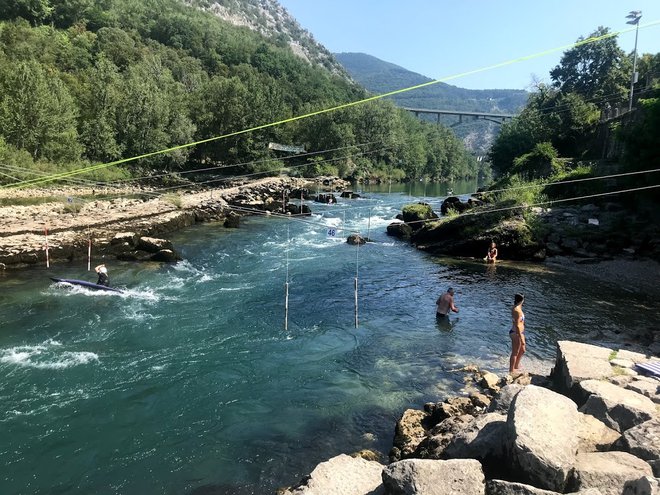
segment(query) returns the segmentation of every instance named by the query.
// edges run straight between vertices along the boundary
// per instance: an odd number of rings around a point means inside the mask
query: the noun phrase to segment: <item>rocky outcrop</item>
[[[597,380],[585,380],[578,385],[583,394],[589,397],[580,409],[583,413],[592,415],[614,430],[622,432],[653,418],[656,412],[654,403],[648,398],[635,392],[624,389],[608,382]]]
[[[397,223],[392,223],[387,226],[387,235],[403,239],[410,239],[413,231],[410,226],[402,222],[395,222]]]
[[[656,417],[655,418],[640,424],[624,432],[620,442],[620,449],[633,455],[647,461],[656,461],[660,460],[660,418]]]
[[[545,249],[542,243],[535,240],[529,226],[522,216],[516,216],[486,213],[479,215],[464,214],[454,218],[444,219],[440,222],[425,223],[423,227],[413,233],[411,240],[418,248],[433,255],[443,255],[478,258],[482,259],[492,241],[498,243],[499,257],[505,259],[541,261],[545,258]]]
[[[648,464],[636,457],[624,452],[599,452],[578,454],[574,463],[568,488],[575,491],[590,488],[596,488],[604,495],[620,495],[624,493],[645,493],[651,495],[651,492],[633,490],[635,485],[643,486],[648,483],[644,478],[653,476],[652,470]]]
[[[363,245],[370,241],[370,239],[354,233],[355,234],[350,234],[347,239],[347,243],[351,245]]]
[[[555,366],[551,373],[555,386],[560,392],[568,394],[578,399],[581,404],[587,397],[575,397],[579,393],[574,387],[584,380],[594,379],[599,380],[612,376],[614,372],[609,362],[609,358],[613,351],[609,349],[592,345],[568,341],[558,341]]]
[[[319,464],[301,483],[292,488],[278,492],[282,495],[320,495],[325,494],[348,495],[383,495],[382,478],[383,465],[376,462],[342,454]]]
[[[405,223],[411,227],[413,231],[416,231],[423,228],[427,224],[429,220],[437,219],[438,217],[434,212],[432,208],[429,204],[420,202],[420,203],[405,205],[402,210],[402,218]]]
[[[535,487],[563,492],[574,462],[578,444],[578,432],[579,418],[576,404],[566,397],[546,389],[530,385],[518,394],[512,402],[507,421],[508,444],[512,463]]]
[[[580,412],[572,399],[547,388],[526,383],[553,383],[527,375],[506,376],[500,379],[470,366],[457,371],[472,373],[472,383],[481,385],[484,389],[467,397],[455,397],[425,404],[423,410],[407,409],[398,424],[389,463],[382,471],[382,484],[372,493],[399,494],[423,494],[548,495],[571,494],[590,495],[658,495],[658,481],[652,476],[660,473],[659,445],[660,427],[658,411],[650,398],[625,388],[634,381],[653,383],[653,378],[640,376],[632,369],[610,364],[613,357],[634,362],[649,357],[621,351],[617,354],[609,349],[563,341],[557,347],[557,364],[554,377],[564,389],[586,399]],[[604,380],[585,379],[591,374],[575,364],[580,352]],[[598,417],[588,413],[587,406],[594,397],[600,397],[605,412],[594,411]],[[619,370],[610,376],[606,366]],[[645,415],[653,416],[647,421],[638,423]]]
[[[602,422],[593,416],[579,412],[578,437],[578,452],[586,453],[600,451],[607,451],[611,449],[621,437],[620,433],[608,427]]]
[[[383,484],[388,495],[474,495],[485,494],[485,479],[480,463],[473,459],[457,460],[433,460],[412,459],[395,462],[386,467],[382,473]]]

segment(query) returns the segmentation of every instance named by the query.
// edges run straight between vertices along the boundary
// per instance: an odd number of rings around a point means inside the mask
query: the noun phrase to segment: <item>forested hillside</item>
[[[9,183],[32,178],[37,173],[51,173],[148,154],[167,148],[229,134],[364,99],[368,93],[331,66],[291,51],[293,29],[285,36],[267,35],[227,22],[202,8],[218,3],[195,1],[193,6],[178,0],[9,0],[0,4],[0,165],[0,181]],[[477,164],[448,129],[422,123],[394,106],[391,102],[377,101],[168,152],[102,170],[107,176],[146,174],[153,170],[179,170],[215,166],[226,174],[268,171],[277,172],[286,164],[291,173],[337,173],[343,176],[418,177],[423,175],[440,180],[476,175]],[[267,148],[270,142],[304,146],[307,151],[324,153],[284,161]],[[251,2],[233,2],[248,8]]]
[[[473,90],[458,87],[441,82],[434,85],[395,95],[390,98],[398,105],[404,107],[512,114],[518,113],[524,106],[529,95],[526,91],[505,89]],[[415,73],[399,66],[362,53],[339,53],[334,55],[353,78],[371,92],[380,94],[429,82],[434,79]],[[499,130],[499,125],[491,122],[482,121],[468,122],[452,128],[454,132],[476,153],[485,153]],[[457,123],[457,117],[441,117],[441,122],[451,126]],[[435,116],[426,116],[428,120],[435,121]]]

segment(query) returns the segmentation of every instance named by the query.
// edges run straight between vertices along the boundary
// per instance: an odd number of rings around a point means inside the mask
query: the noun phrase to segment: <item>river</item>
[[[338,454],[369,448],[388,454],[396,421],[402,412],[459,392],[465,375],[454,370],[472,362],[500,374],[507,370],[509,313],[514,292],[525,292],[529,353],[523,360],[524,367],[549,369],[556,340],[567,338],[611,346],[621,328],[659,324],[654,302],[637,293],[617,291],[602,283],[539,265],[503,262],[496,267],[469,261],[435,259],[385,234],[385,229],[404,204],[423,196],[439,210],[444,185],[364,186],[363,198],[332,205],[311,204],[314,216],[300,221],[261,216],[244,219],[240,229],[230,230],[215,224],[196,225],[171,237],[186,261],[173,265],[135,264],[108,260],[112,284],[128,288],[125,294],[95,292],[50,284],[49,276],[95,280],[83,261],[8,273],[0,279],[0,421],[2,427],[0,492],[4,494],[271,494],[278,486],[294,484],[319,462]],[[434,300],[451,285],[460,311],[446,327],[436,324]],[[356,230],[374,241],[359,248],[345,243],[347,234]],[[474,183],[453,185],[456,193],[474,192]],[[286,282],[289,286],[288,330],[284,326]],[[355,278],[358,290],[358,324],[355,328]]]

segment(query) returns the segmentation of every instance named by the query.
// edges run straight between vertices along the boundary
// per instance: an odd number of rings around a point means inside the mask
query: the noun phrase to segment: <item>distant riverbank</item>
[[[90,243],[95,253],[106,248],[117,233],[132,232],[138,235],[159,235],[173,232],[200,221],[224,220],[240,207],[242,214],[248,211],[282,210],[283,191],[316,187],[316,181],[284,177],[271,177],[251,181],[234,181],[224,187],[198,189],[193,186],[167,194],[150,187],[109,187],[105,188],[57,187],[32,190],[0,190],[0,198],[11,199],[17,204],[0,207],[0,268],[18,268],[46,262],[46,244],[50,262],[64,261],[86,256]],[[337,179],[332,181],[333,185],[344,187],[347,183]]]

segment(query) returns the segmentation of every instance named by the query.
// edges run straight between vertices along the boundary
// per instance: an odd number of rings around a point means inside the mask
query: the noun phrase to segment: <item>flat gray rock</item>
[[[609,427],[621,432],[640,424],[654,417],[656,411],[655,404],[647,397],[633,391],[624,389],[608,382],[597,380],[584,380],[578,386],[584,395],[588,397],[587,401],[579,410],[584,413],[592,415],[604,423]]]
[[[553,373],[553,379],[562,392],[570,392],[575,385],[585,380],[606,378],[615,374],[609,361],[612,350],[607,348],[569,341],[558,341],[555,367]]]
[[[520,392],[513,400],[507,419],[507,442],[511,455],[512,468],[524,474],[525,480],[538,488],[563,492],[578,448],[580,419],[576,404],[566,397],[544,388],[530,385]]]
[[[649,461],[656,461],[660,459],[660,418],[655,418],[647,421],[625,431],[621,443],[623,450],[644,460]]]
[[[460,458],[469,458],[481,460],[488,458],[504,458],[504,451],[507,417],[499,413],[487,413],[476,417],[452,438],[444,451],[444,456],[451,459]]]
[[[310,475],[300,485],[283,492],[282,495],[321,495],[325,494],[342,495],[381,495],[385,493],[382,484],[382,471],[384,466],[376,462],[341,454],[317,465]]]
[[[578,451],[582,453],[611,450],[612,446],[621,438],[621,434],[615,430],[607,426],[601,421],[591,415],[585,414],[579,412],[579,427],[578,436],[579,438]]]
[[[568,488],[575,490],[584,490],[590,488],[596,488],[604,495],[620,495],[624,493],[632,494],[645,492],[623,490],[632,487],[638,483],[644,484],[643,477],[652,476],[652,469],[647,463],[632,455],[624,452],[599,452],[593,453],[578,454]]]
[[[477,460],[469,459],[439,460],[417,459],[406,459],[389,465],[382,471],[382,479],[387,495],[485,495],[485,480],[481,465]],[[333,494],[335,492],[318,492],[318,495]]]

